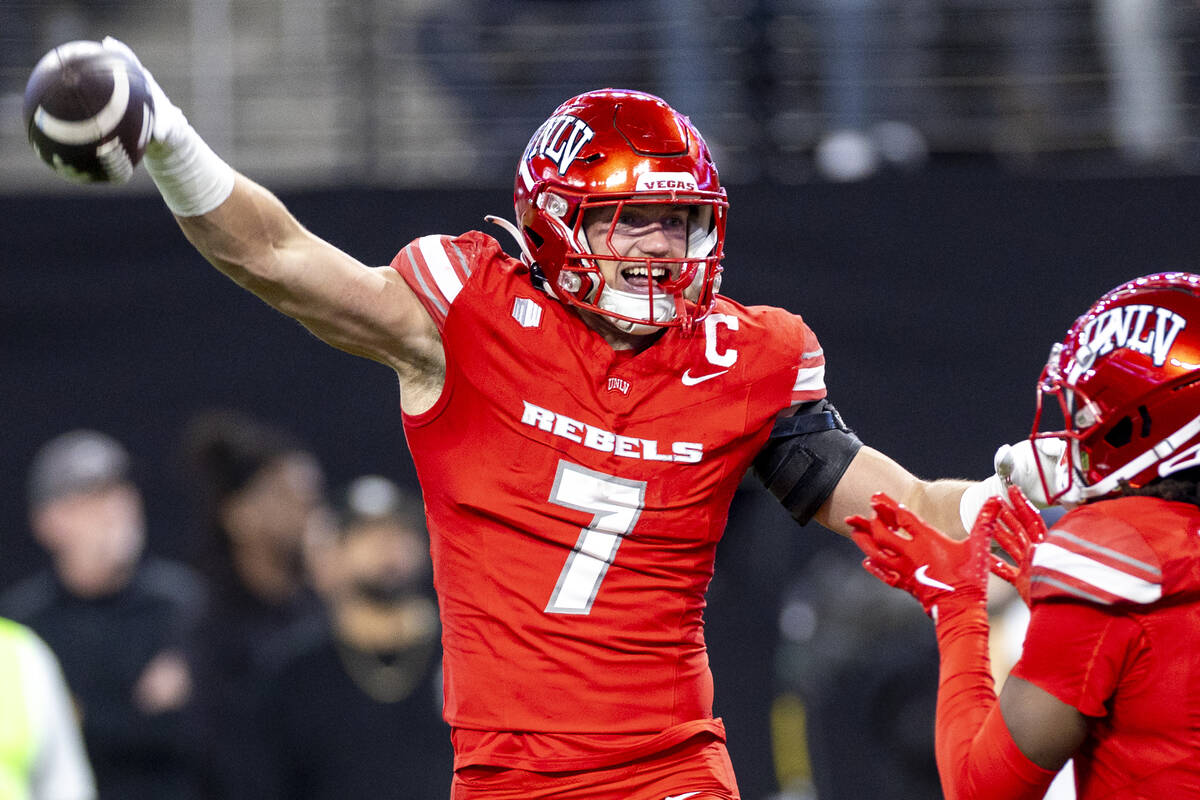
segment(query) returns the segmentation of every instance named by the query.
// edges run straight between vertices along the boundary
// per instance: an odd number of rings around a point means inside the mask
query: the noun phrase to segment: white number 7
[[[609,566],[613,563],[622,538],[633,530],[644,504],[646,482],[618,478],[560,460],[550,498],[551,503],[577,510],[595,513],[591,523],[583,529],[562,570],[545,613],[588,615]]]

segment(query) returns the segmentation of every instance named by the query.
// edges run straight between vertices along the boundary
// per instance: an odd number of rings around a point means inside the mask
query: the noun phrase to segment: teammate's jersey
[[[1033,610],[1023,654],[1012,673],[1035,684],[1089,716],[1089,739],[1074,758],[1080,800],[1099,798],[1200,798],[1200,509],[1193,505],[1138,496],[1090,503],[1065,514],[1035,551],[1031,583]]]
[[[394,263],[440,327],[448,367],[442,397],[428,413],[405,417],[405,429],[424,495],[444,631],[446,720],[457,730],[651,736],[683,723],[711,719],[712,685],[702,632],[704,597],[733,494],[781,409],[825,396],[823,355],[815,337],[800,318],[774,308],[746,308],[723,298],[694,335],[673,328],[639,354],[615,351],[572,310],[532,286],[528,269],[483,233],[422,237],[401,251]]]

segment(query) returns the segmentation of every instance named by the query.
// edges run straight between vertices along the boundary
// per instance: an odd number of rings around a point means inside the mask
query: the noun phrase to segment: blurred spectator
[[[936,15],[932,3],[922,0],[793,0],[787,5],[809,8],[819,44],[814,56],[819,65],[821,115],[826,131],[815,149],[816,166],[824,178],[841,181],[860,180],[871,176],[886,162],[909,168],[924,160],[927,146],[912,118],[924,98],[917,94],[928,57],[927,50],[934,27],[927,22]]]
[[[51,440],[38,451],[30,469],[28,489],[31,525],[36,539],[52,557],[52,568],[32,576],[8,591],[0,602],[5,614],[37,631],[58,657],[81,718],[83,734],[101,798],[166,800],[199,796],[190,767],[190,748],[183,713],[191,694],[191,676],[182,656],[205,596],[199,579],[182,565],[143,554],[146,536],[142,496],[130,478],[130,458],[121,444],[103,433],[78,429]]]
[[[270,681],[272,692],[263,718],[279,782],[276,796],[282,800],[334,800],[348,797],[444,800],[449,794],[453,760],[449,726],[441,719],[440,634],[421,499],[403,492],[385,477],[363,476],[349,485],[341,506],[336,539],[322,551],[331,626],[294,637],[282,654]]]
[[[261,800],[266,790],[262,733],[256,728],[266,688],[264,669],[273,641],[319,619],[319,601],[305,580],[301,547],[309,529],[325,517],[322,470],[314,454],[289,433],[233,411],[210,411],[194,417],[184,434],[184,452],[195,471],[203,509],[199,564],[212,583],[213,600],[200,624],[193,655],[196,693],[194,724],[205,742],[204,777],[206,796],[215,800],[246,798]]]
[[[0,619],[0,797],[34,800],[95,800],[96,789],[66,684],[56,658],[47,645],[27,627],[6,619]]]
[[[847,539],[836,538],[810,557],[786,593],[780,617],[782,639],[778,662],[783,698],[797,698],[804,714],[812,785],[818,798],[871,798],[881,800],[942,797],[933,751],[938,661],[936,644],[920,605],[874,581],[860,567],[862,553]]]
[[[1111,76],[1110,90],[1114,133],[1118,145],[1126,156],[1139,161],[1160,161],[1180,155],[1185,129],[1182,111],[1185,107],[1181,77],[1184,73],[1176,44],[1178,40],[1173,15],[1177,13],[1172,4],[1159,0],[1097,0],[1096,9],[1100,38]]]

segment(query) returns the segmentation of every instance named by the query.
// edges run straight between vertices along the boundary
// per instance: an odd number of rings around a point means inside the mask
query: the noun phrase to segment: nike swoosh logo
[[[930,565],[926,564],[918,568],[914,573],[914,578],[920,583],[929,587],[941,589],[953,592],[956,588],[941,581],[926,575]]]
[[[728,369],[697,376],[691,376],[690,369],[685,371],[681,377],[681,382],[686,386],[693,386],[724,374],[728,372]],[[666,798],[666,800],[674,800],[671,798]],[[691,795],[681,796],[684,797]]]
[[[699,791],[695,791],[666,797],[662,800],[685,800],[699,794]]]

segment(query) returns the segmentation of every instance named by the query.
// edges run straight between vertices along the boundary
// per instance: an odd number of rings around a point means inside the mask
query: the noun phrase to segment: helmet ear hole
[[[531,240],[536,248],[541,248],[545,242],[544,238],[541,236],[529,226],[524,226],[523,229],[524,234]]]
[[[1132,439],[1133,426],[1132,419],[1126,416],[1114,425],[1103,437],[1106,442],[1113,448],[1119,448],[1129,444]]]

